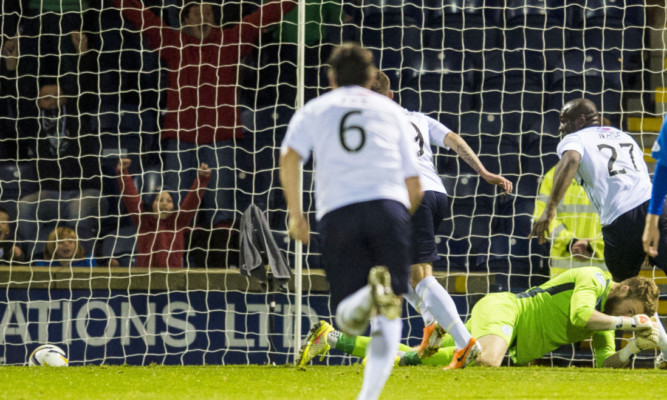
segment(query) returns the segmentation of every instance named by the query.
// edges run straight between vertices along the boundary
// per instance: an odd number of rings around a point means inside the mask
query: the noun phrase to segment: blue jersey
[[[664,120],[658,137],[654,143],[652,149],[651,155],[660,165],[667,166],[667,114]]]
[[[71,264],[72,267],[96,267],[97,263],[95,259],[91,254],[84,259],[73,260]],[[61,262],[56,260],[37,260],[35,263],[36,266],[41,266],[58,267],[62,266]]]
[[[661,215],[667,191],[667,115],[666,115],[658,137],[654,143],[652,149],[651,156],[657,160],[653,181],[653,186],[651,200],[649,206],[649,214]]]

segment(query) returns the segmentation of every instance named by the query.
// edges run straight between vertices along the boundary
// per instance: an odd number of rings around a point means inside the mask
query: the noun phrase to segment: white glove
[[[643,350],[648,350],[657,347],[659,338],[659,328],[653,324],[650,329],[646,329],[635,334],[635,338],[631,339],[623,349],[618,352],[620,361],[624,363],[628,361],[632,356]]]
[[[658,326],[652,325],[651,329],[636,332],[635,337],[637,343],[637,347],[641,350],[639,351],[652,349],[658,346],[659,336],[660,335]]]
[[[646,331],[652,329],[653,323],[649,317],[644,314],[639,314],[632,317],[614,317],[613,327],[609,327],[611,329],[627,331]]]

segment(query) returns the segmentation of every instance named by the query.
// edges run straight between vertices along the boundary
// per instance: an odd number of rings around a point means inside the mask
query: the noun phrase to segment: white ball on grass
[[[31,354],[29,358],[29,366],[46,366],[57,367],[68,366],[68,360],[64,351],[56,345],[42,345],[35,349]]]

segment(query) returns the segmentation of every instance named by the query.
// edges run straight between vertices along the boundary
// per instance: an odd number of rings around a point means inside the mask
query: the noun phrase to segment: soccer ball
[[[29,366],[46,366],[57,367],[68,366],[68,360],[66,357],[66,353],[60,348],[54,345],[42,345],[35,349],[31,354],[29,358]]]

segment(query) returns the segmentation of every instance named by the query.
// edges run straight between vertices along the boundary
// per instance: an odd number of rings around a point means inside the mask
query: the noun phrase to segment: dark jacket
[[[271,272],[274,279],[272,289],[279,288],[284,289],[291,276],[291,271],[272,235],[267,221],[261,210],[252,203],[244,213],[241,219],[240,238],[240,259],[241,271],[244,275],[258,279],[263,284],[268,281],[267,270],[266,265],[270,266]]]

